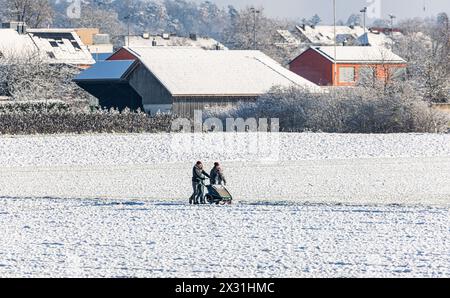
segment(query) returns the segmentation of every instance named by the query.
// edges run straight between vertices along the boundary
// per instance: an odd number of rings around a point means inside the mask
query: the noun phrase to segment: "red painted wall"
[[[138,58],[132,54],[128,51],[122,48],[107,59],[108,60],[135,60]]]
[[[290,70],[299,75],[321,86],[355,86],[359,78],[359,69],[362,67],[369,67],[374,69],[376,74],[376,78],[383,80],[389,80],[389,70],[392,68],[404,68],[408,66],[404,64],[337,64],[337,74],[338,82],[334,83],[333,73],[334,65],[333,63],[312,49],[309,49],[295,59],[290,64]],[[353,67],[355,70],[355,82],[339,82],[340,72],[340,67]]]
[[[327,59],[312,49],[309,49],[295,59],[290,63],[289,67],[291,71],[318,85],[323,86],[328,86],[332,85],[333,64]]]

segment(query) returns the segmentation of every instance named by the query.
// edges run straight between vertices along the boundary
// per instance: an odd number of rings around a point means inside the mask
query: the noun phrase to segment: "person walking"
[[[205,204],[204,193],[204,185],[203,181],[206,180],[206,177],[211,178],[209,174],[204,171],[203,165],[201,161],[198,161],[193,168],[192,184],[193,188],[193,193],[190,199],[190,204]]]
[[[211,185],[226,185],[226,180],[223,171],[219,162],[215,162],[214,166],[210,172],[210,181]]]

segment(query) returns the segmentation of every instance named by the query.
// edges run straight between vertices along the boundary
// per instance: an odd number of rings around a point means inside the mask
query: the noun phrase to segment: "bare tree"
[[[300,54],[301,50],[298,46],[288,47],[280,47],[276,45],[276,36],[278,36],[277,30],[289,27],[294,27],[293,24],[287,21],[282,21],[270,18],[265,15],[262,7],[255,9],[249,7],[239,11],[234,10],[228,26],[224,31],[221,38],[222,42],[230,49],[247,50],[253,49],[260,50],[280,63],[286,65],[296,54]]]
[[[48,0],[2,0],[2,5],[5,9],[4,13],[6,17],[12,18],[9,20],[13,20],[27,23],[31,27],[35,27],[33,28],[44,26],[52,23],[52,20],[54,12],[50,3]]]
[[[101,31],[110,35],[115,46],[122,46],[123,38],[127,31],[126,29],[126,25],[120,21],[117,13],[111,9],[110,9],[92,4],[83,4],[81,18],[79,19],[70,19],[70,26],[76,27],[99,28]]]

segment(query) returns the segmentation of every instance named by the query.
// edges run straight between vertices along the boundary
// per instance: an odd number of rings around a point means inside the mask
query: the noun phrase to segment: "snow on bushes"
[[[172,118],[170,115],[161,115],[154,117],[150,117],[146,114],[142,112],[131,112],[129,109],[122,112],[115,110],[93,110],[75,108],[64,102],[50,101],[52,102],[12,102],[0,104],[0,134],[46,134],[69,133],[129,133],[152,132],[165,132],[170,130]]]
[[[0,66],[0,96],[6,96],[11,98],[15,101],[54,100],[63,100],[69,102],[75,100],[83,100],[87,102],[96,102],[95,98],[76,85],[72,80],[81,70],[72,66],[60,64],[49,64],[42,58],[39,52],[32,51],[19,55],[11,55],[1,61]]]
[[[382,90],[378,88],[355,88],[337,89],[321,94],[315,94],[303,89],[289,88],[291,89],[275,88],[270,92],[260,97],[253,103],[240,103],[235,107],[208,108],[204,117],[216,117],[223,120],[227,118],[279,118],[281,130],[290,132],[317,131],[336,133],[395,133],[418,132],[442,132],[447,130],[450,121],[448,115],[433,109],[417,95],[405,84],[389,86]]]

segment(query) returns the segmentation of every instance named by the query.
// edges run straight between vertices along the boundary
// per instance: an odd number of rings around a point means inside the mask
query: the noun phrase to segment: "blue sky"
[[[394,14],[400,19],[415,17],[431,16],[443,11],[450,14],[450,0],[336,0],[338,4],[338,18],[346,21],[349,15],[353,12],[357,12],[365,6],[370,6],[370,2],[380,1],[382,7],[377,14],[383,18],[387,18],[388,14]],[[267,14],[274,17],[294,19],[298,20],[304,17],[308,18],[317,12],[325,22],[332,22],[332,0],[208,0],[216,3],[220,6],[224,6],[231,4],[237,7],[243,7],[253,5],[265,7]],[[424,11],[424,5],[427,9]]]

